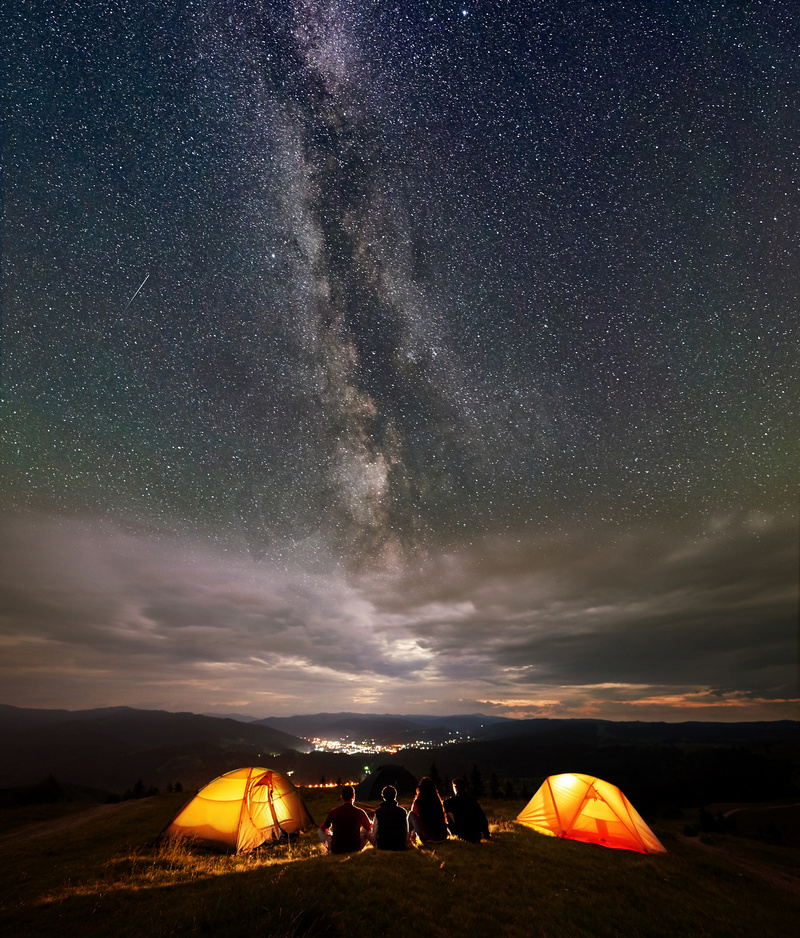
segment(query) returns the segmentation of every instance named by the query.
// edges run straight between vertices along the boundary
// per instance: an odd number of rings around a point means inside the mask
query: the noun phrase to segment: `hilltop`
[[[492,839],[476,846],[455,841],[388,856],[371,849],[341,857],[326,857],[313,829],[291,843],[260,848],[249,855],[222,857],[184,846],[158,845],[154,840],[181,803],[175,795],[124,804],[60,835],[25,840],[21,829],[0,856],[5,899],[0,901],[0,928],[13,935],[80,934],[85,938],[194,935],[234,938],[268,935],[272,938],[409,938],[413,936],[502,935],[506,938],[675,938],[782,937],[791,934],[800,913],[796,848],[717,835],[700,841],[680,835],[678,822],[661,822],[654,830],[669,852],[648,856],[541,836],[512,822],[522,803],[485,801]],[[331,791],[310,795],[309,807],[319,819],[330,806]]]

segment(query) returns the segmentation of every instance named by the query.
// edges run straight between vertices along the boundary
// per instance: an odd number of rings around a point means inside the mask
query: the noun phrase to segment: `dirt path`
[[[35,823],[13,830],[4,835],[0,836],[0,849],[9,846],[21,843],[43,836],[48,836],[61,833],[84,824],[97,818],[105,816],[140,802],[135,800],[117,803],[98,805],[85,811],[62,818]]]
[[[776,810],[785,810],[789,808],[793,808],[800,807],[800,803],[791,803],[793,804],[781,805],[770,805],[762,807],[756,807],[742,806],[731,809],[723,813],[723,817],[729,817],[741,812],[757,813],[760,812]]]
[[[678,839],[682,842],[723,858],[774,885],[800,895],[800,874],[794,875],[782,870],[740,857],[721,847],[700,842],[699,838],[677,834]]]

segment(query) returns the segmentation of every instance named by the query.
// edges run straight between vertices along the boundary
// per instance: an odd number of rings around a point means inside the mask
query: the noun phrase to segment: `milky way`
[[[530,712],[556,707],[607,705],[650,697],[665,708],[694,698],[785,701],[793,696],[792,592],[796,578],[799,241],[797,12],[792,4],[576,2],[391,3],[320,0],[77,3],[60,9],[25,3],[9,12],[8,121],[4,144],[2,491],[8,555],[31,559],[3,582],[16,694],[35,701],[42,679],[29,648],[47,642],[70,648],[71,669],[59,679],[69,700],[106,700],[108,691],[79,692],[82,646],[104,662],[106,636],[118,626],[154,669],[160,635],[174,654],[194,627],[186,666],[240,668],[275,657],[288,712],[300,708],[295,691],[315,669],[368,690],[360,702],[394,708],[486,706]],[[96,621],[96,634],[72,645],[37,591],[35,543],[51,542],[53,525],[106,548],[131,578],[117,593],[119,571],[92,594],[89,553],[73,594],[62,579],[68,550],[44,552],[37,581],[62,598],[65,621]],[[182,599],[201,568],[229,642],[198,643],[206,616]],[[152,549],[176,575],[175,597],[137,562]],[[256,673],[236,696],[218,686],[219,705],[259,708]],[[266,590],[251,617],[233,599],[245,577]],[[159,686],[140,697],[153,705],[195,704],[190,691],[172,701]],[[695,649],[692,663],[664,668],[676,641]],[[344,650],[351,632],[363,644],[363,656]],[[293,624],[274,610],[294,603]],[[748,572],[746,557],[772,557]],[[188,689],[206,680],[186,671]]]

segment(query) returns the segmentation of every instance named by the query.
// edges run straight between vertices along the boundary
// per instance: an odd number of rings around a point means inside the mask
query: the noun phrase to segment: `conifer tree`
[[[482,774],[478,768],[477,764],[475,764],[470,775],[470,786],[472,790],[472,794],[477,798],[481,798],[485,793],[485,787]]]

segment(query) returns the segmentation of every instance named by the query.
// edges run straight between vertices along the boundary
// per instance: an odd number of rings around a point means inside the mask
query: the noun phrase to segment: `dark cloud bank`
[[[6,521],[3,541],[4,685],[21,704],[55,706],[62,697],[86,707],[120,696],[137,705],[176,708],[241,707],[244,711],[293,712],[311,707],[334,710],[356,703],[380,710],[483,707],[518,714],[720,718],[792,716],[796,594],[790,585],[795,556],[786,525],[774,520],[732,518],[694,539],[655,532],[607,532],[608,538],[590,541],[584,532],[523,542],[500,539],[430,559],[414,570],[349,575],[280,571],[233,550],[223,552],[204,543],[121,533],[109,523],[35,521],[27,516]]]

